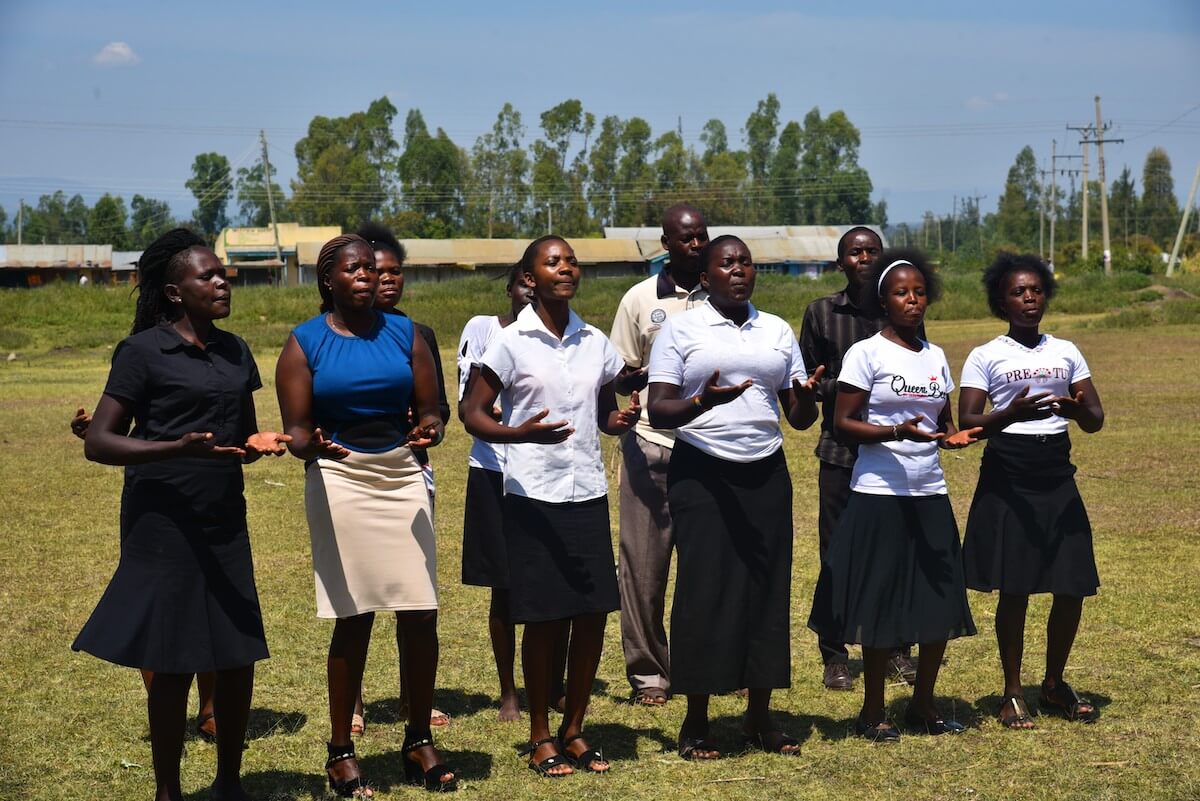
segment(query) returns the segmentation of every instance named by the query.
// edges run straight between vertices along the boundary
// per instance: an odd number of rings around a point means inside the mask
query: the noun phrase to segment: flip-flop
[[[668,699],[666,692],[662,688],[654,687],[648,687],[637,690],[633,693],[632,700],[637,705],[653,707],[659,707],[665,705]]]
[[[764,733],[744,734],[744,743],[747,747],[785,756],[796,756],[800,755],[799,740],[781,731],[772,730]]]
[[[1052,688],[1048,688],[1044,681],[1041,686],[1041,696],[1038,705],[1044,705],[1070,721],[1088,724],[1094,723],[1099,718],[1099,711],[1093,702],[1078,695],[1074,689],[1065,681],[1060,681]],[[1091,707],[1087,712],[1082,711],[1080,707]]]
[[[680,736],[678,743],[678,755],[683,759],[689,761],[712,761],[723,758],[721,749],[703,737],[686,737]],[[715,753],[717,756],[699,756],[697,752]]]
[[[1033,730],[1032,726],[1027,727],[1019,724],[1032,722],[1032,714],[1024,698],[1017,695],[1004,695],[997,711],[997,716],[1001,724],[1011,730]],[[1006,720],[1004,716],[1007,711],[1013,713]]]

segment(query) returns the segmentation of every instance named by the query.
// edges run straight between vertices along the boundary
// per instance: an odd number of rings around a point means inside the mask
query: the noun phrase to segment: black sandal
[[[598,770],[591,767],[594,762],[609,764],[603,757],[601,752],[594,748],[589,748],[578,755],[572,754],[567,747],[572,742],[583,739],[583,732],[564,738],[560,730],[557,739],[557,745],[563,756],[575,770],[585,770],[591,773],[606,773],[610,768]]]
[[[997,716],[1001,724],[1010,730],[1031,730],[1035,727],[1027,727],[1019,724],[1031,722],[1033,716],[1023,696],[1017,695],[1004,695],[997,711]],[[1005,720],[1004,713],[1010,709],[1014,714]]]
[[[365,794],[372,791],[370,786],[361,774],[351,778],[337,781],[330,772],[332,767],[343,761],[353,759],[357,762],[357,757],[353,743],[347,746],[336,746],[327,743],[328,759],[324,766],[327,772],[330,789],[340,797],[347,798],[363,798],[372,797]]]
[[[212,743],[216,743],[216,736],[214,732],[210,732],[204,728],[204,725],[210,721],[214,721],[214,729],[215,727],[215,717],[214,713],[206,713],[198,716],[196,724],[196,733],[199,738],[207,742]]]
[[[800,755],[799,740],[781,731],[772,730],[765,733],[744,734],[743,740],[746,747],[760,750],[767,753],[773,753],[785,756],[796,756]],[[795,746],[790,750],[785,750],[790,746]]]
[[[403,757],[406,782],[411,785],[423,785],[427,791],[451,791],[456,789],[457,776],[452,768],[440,762],[427,770],[422,770],[421,763],[410,758],[410,754],[419,749],[427,746],[434,747],[433,740],[427,728],[424,732],[414,732],[411,728],[406,726],[404,743],[401,750]],[[446,774],[451,774],[450,780],[442,780]]]
[[[533,753],[544,744],[556,744],[556,738],[548,737],[534,742],[530,742],[517,747],[517,751],[520,756],[529,756],[528,767],[543,777],[557,779],[570,775],[570,773],[551,773],[549,770],[564,764],[569,764],[560,752],[552,755],[538,762],[534,762]]]
[[[1041,696],[1038,704],[1046,706],[1070,721],[1088,724],[1095,723],[1099,716],[1099,712],[1094,703],[1088,699],[1080,697],[1072,687],[1065,681],[1060,681],[1050,689],[1044,680],[1041,686]],[[1081,707],[1090,707],[1088,712],[1081,711]]]

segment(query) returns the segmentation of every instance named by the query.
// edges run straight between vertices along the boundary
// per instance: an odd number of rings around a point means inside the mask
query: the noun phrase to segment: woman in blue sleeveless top
[[[331,731],[327,769],[331,788],[346,798],[373,795],[359,769],[350,733],[354,702],[358,696],[375,610],[395,611],[410,714],[403,751],[406,777],[431,789],[450,789],[455,773],[441,763],[428,731],[438,655],[435,540],[428,494],[412,448],[435,446],[445,434],[438,412],[436,376],[432,355],[407,318],[373,309],[378,280],[373,250],[360,236],[340,236],[325,244],[318,259],[317,278],[322,299],[321,314],[294,328],[277,366],[277,388],[285,430],[293,436],[290,450],[306,462],[305,502],[311,538],[319,617],[336,619],[328,660]],[[418,409],[418,424],[410,430],[407,417],[411,399]]]

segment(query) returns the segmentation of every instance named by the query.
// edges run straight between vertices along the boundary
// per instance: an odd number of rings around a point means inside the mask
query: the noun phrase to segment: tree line
[[[1079,259],[1081,210],[1086,196],[1099,260],[1099,183],[1077,188],[1064,176],[1056,199],[1049,198],[1031,146],[1019,151],[993,212],[983,213],[978,198],[966,198],[949,214],[926,213],[920,222],[889,226],[886,201],[871,202],[872,178],[858,162],[861,133],[842,110],[824,115],[815,107],[799,121],[781,119],[778,97],[768,93],[744,121],[736,147],[724,122],[714,118],[704,124],[697,145],[685,142],[681,128],[658,133],[641,117],[596,116],[571,98],[541,113],[532,135],[519,111],[506,102],[491,127],[468,148],[455,143],[441,127],[431,130],[419,109],[408,110],[397,141],[398,110],[385,96],[344,117],[315,116],[294,149],[298,172],[285,191],[260,161],[234,171],[227,157],[214,151],[196,155],[187,185],[197,202],[189,225],[213,238],[226,224],[268,225],[268,180],[277,220],[352,229],[366,219],[382,220],[404,238],[531,237],[551,231],[573,237],[600,236],[602,227],[653,225],[667,206],[686,199],[702,207],[712,225],[875,224],[885,228],[892,240],[938,251],[945,260],[976,260],[1000,247],[1046,251],[1048,215],[1057,214],[1055,261],[1069,264]],[[166,202],[135,194],[127,209],[122,197],[105,194],[92,206],[61,191],[41,198],[24,212],[23,241],[33,243],[97,242],[137,250],[177,223]],[[1180,217],[1167,154],[1157,147],[1147,157],[1139,190],[1128,167],[1107,189],[1116,261],[1141,258],[1168,247]],[[0,236],[15,242],[15,223],[0,207]]]

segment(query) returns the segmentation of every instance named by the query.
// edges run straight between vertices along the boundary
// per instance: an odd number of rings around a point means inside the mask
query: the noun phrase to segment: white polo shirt
[[[476,366],[492,340],[503,329],[497,316],[481,315],[470,318],[461,335],[456,355],[459,385],[458,398],[459,402],[463,401],[471,368]],[[469,466],[499,472],[503,470],[505,444],[490,443],[474,437],[469,457]]]
[[[613,345],[627,366],[640,369],[648,364],[652,347],[663,325],[668,318],[699,305],[707,298],[707,292],[699,286],[690,291],[676,285],[667,273],[663,272],[637,283],[625,293],[614,316],[611,338]],[[644,407],[635,429],[636,434],[650,442],[668,448],[672,447],[675,437],[674,431],[657,429],[650,426],[647,412]],[[642,403],[645,408],[647,398],[642,397]]]
[[[617,377],[624,365],[608,338],[596,328],[583,322],[572,310],[562,340],[548,330],[531,304],[521,311],[514,323],[498,332],[478,363],[498,376],[503,388],[500,395],[503,424],[516,427],[544,409],[550,411],[544,422],[565,421],[575,432],[559,444],[507,443],[504,467],[504,492],[552,503],[583,501],[607,495],[607,479],[601,455],[597,419],[599,389]]]
[[[655,341],[650,358],[649,381],[679,386],[681,398],[699,395],[714,371],[720,369],[720,384],[727,387],[750,379],[754,384],[732,402],[712,408],[676,431],[677,437],[711,455],[729,461],[747,463],[772,455],[783,443],[777,393],[790,387],[793,379],[806,380],[806,370],[795,335],[787,322],[777,316],[757,310],[751,303],[747,321],[740,326],[723,316],[707,301],[696,308],[677,315],[666,322]]]
[[[1090,377],[1090,370],[1081,352],[1072,342],[1043,334],[1036,347],[1028,348],[1006,335],[1001,335],[971,351],[962,369],[960,386],[984,390],[988,395],[994,409],[1000,410],[1008,407],[1023,388],[1028,387],[1030,396],[1048,391],[1059,397],[1068,395],[1071,384]],[[1045,435],[1063,433],[1069,429],[1069,419],[1052,414],[1047,419],[1015,422],[1002,430],[1006,433],[1028,435]]]

